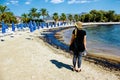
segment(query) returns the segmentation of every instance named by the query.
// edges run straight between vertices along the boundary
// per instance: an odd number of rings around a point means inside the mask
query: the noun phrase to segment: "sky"
[[[97,10],[103,10],[107,11],[109,10],[113,10],[116,12],[114,13],[120,14],[120,0],[0,0],[0,5],[4,5],[8,6],[8,7],[10,10],[11,11],[17,16],[21,16],[24,13],[29,13],[30,9],[33,8],[37,8],[39,12],[40,10],[40,9],[44,8],[47,9],[48,13],[51,15],[56,12],[60,15],[61,13],[70,14],[79,14],[83,12],[89,13],[88,12],[94,9]]]

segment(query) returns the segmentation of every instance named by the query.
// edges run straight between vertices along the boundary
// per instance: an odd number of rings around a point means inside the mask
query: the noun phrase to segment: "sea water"
[[[120,56],[120,50],[119,52],[120,48],[120,25],[100,25],[98,26],[94,25],[90,25],[92,26],[88,26],[85,28],[83,29],[86,31],[87,35],[87,47],[90,52],[97,53],[102,53],[116,55]],[[70,28],[72,29],[69,29],[65,31],[64,31],[63,35],[64,33],[64,43],[69,44],[71,36],[69,35],[71,35],[74,28]]]

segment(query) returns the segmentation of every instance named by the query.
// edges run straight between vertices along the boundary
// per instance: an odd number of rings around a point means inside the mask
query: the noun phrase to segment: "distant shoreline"
[[[83,25],[109,25],[116,24],[120,24],[120,22],[83,22]]]

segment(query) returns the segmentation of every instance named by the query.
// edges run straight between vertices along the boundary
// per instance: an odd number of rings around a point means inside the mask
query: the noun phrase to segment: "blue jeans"
[[[78,64],[78,68],[80,68],[81,67],[82,57],[83,52],[78,52],[74,51],[73,60],[73,66],[75,69],[76,63]]]

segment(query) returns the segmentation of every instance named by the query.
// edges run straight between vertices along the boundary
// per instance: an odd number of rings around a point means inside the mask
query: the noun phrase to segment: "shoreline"
[[[116,24],[120,24],[120,22],[87,22],[85,23],[84,21],[83,25],[111,25]]]
[[[104,54],[104,50],[103,53],[94,53],[94,52],[88,52],[87,57],[92,57],[97,59],[97,58],[102,60],[110,61],[110,63],[115,63],[116,64],[117,63],[117,64],[120,64],[120,56],[116,56],[111,54]],[[64,41],[64,39],[63,39],[63,34],[66,29],[62,30],[60,32],[58,32],[55,34],[56,39],[58,39],[60,42],[62,42],[62,43],[66,44]],[[68,45],[68,44],[67,44]]]

